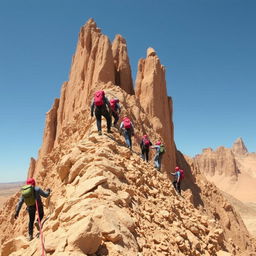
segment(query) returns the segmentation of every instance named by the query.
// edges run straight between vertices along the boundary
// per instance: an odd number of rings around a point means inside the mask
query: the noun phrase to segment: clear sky
[[[209,147],[215,148],[222,145],[230,148],[237,137],[242,137],[249,151],[256,152],[256,117],[255,113],[256,105],[256,1],[250,0],[125,0],[93,1],[79,0],[0,0],[0,113],[1,117],[0,130],[0,163],[0,182],[25,180],[31,157],[37,158],[38,151],[41,146],[46,112],[50,109],[54,99],[59,97],[62,83],[68,79],[72,56],[75,50],[80,27],[90,18],[94,18],[98,26],[113,41],[115,34],[120,34],[127,40],[129,57],[135,81],[138,59],[146,56],[146,49],[151,46],[156,50],[161,62],[166,68],[166,77],[169,96],[173,97],[174,111],[175,141],[178,149],[185,154],[192,156],[201,152],[202,148]]]

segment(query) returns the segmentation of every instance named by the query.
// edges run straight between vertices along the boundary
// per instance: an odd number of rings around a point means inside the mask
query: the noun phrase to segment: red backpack
[[[112,110],[112,111],[116,111],[116,104],[120,102],[119,101],[118,99],[111,99],[110,102],[110,106]]]
[[[96,92],[95,91],[94,98],[94,102],[96,106],[102,106],[104,103],[105,92],[101,90]]]
[[[131,127],[131,122],[129,118],[127,117],[123,119],[124,128],[126,129],[130,129]]]
[[[150,145],[150,140],[148,139],[149,138],[144,136],[143,138],[143,142],[144,146],[149,147]]]
[[[179,170],[180,174],[180,178],[182,181],[185,177],[184,171],[181,169]]]

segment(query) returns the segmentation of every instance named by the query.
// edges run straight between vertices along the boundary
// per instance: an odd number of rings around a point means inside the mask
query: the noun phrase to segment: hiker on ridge
[[[91,104],[91,117],[93,117],[94,110],[95,108],[95,114],[98,132],[99,135],[102,135],[101,118],[103,115],[106,119],[107,123],[107,133],[111,133],[111,109],[109,101],[105,95],[105,92],[101,90],[95,92],[94,97]]]
[[[149,159],[149,149],[151,145],[152,147],[152,144],[150,140],[147,135],[144,135],[142,138],[140,145],[141,150],[141,154],[142,158],[145,162],[145,159],[148,163]]]
[[[125,138],[125,141],[127,145],[128,148],[132,149],[132,143],[131,136],[134,136],[134,127],[132,123],[128,117],[124,117],[122,123],[121,121],[120,129],[120,133],[124,133],[123,134]]]
[[[14,218],[17,219],[21,208],[24,202],[26,203],[27,207],[27,211],[29,215],[29,219],[28,230],[29,236],[28,238],[30,242],[33,238],[33,227],[35,218],[36,210],[37,212],[36,201],[37,201],[38,208],[40,221],[41,222],[44,215],[43,205],[42,203],[41,196],[46,197],[46,198],[50,195],[51,191],[50,189],[47,189],[45,193],[40,187],[35,186],[35,181],[33,178],[29,178],[26,182],[27,185],[23,186],[21,189],[21,196],[18,203],[16,207],[16,212],[15,210]],[[40,229],[39,224],[37,219],[35,226],[36,226],[39,231]]]
[[[164,145],[163,145],[161,141],[159,141],[155,143],[156,144],[150,147],[156,149],[156,152],[154,158],[154,166],[159,172],[161,168],[161,163],[162,157],[165,151]]]
[[[119,119],[119,115],[121,111],[121,108],[119,104],[119,99],[115,98],[110,100],[110,104],[112,116],[114,119],[114,121],[113,126],[116,127],[117,125],[117,123]]]
[[[175,172],[173,173],[169,173],[174,176],[174,178],[173,185],[175,189],[179,194],[180,196],[181,194],[181,182],[184,177],[184,171],[182,170],[177,166],[176,168],[175,166]]]

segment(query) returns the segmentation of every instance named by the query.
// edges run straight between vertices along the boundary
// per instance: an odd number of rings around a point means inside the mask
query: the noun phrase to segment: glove
[[[50,194],[51,193],[51,189],[49,187],[46,191]]]
[[[15,212],[14,217],[16,220],[18,218],[18,214],[19,213]]]
[[[92,112],[91,117],[93,117],[93,113]]]

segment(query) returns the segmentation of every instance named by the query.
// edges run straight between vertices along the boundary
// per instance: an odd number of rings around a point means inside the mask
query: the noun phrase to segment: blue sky
[[[202,148],[209,147],[215,148],[222,145],[230,148],[236,138],[242,137],[249,151],[255,153],[256,143],[255,139],[256,127],[255,113],[256,105],[256,17],[255,13],[256,1],[252,0],[142,0],[138,1],[132,0],[87,1],[83,0],[25,0],[0,0],[0,80],[1,148],[0,182],[16,181],[25,179],[31,156],[36,158],[41,145],[46,112],[50,109],[54,99],[59,97],[62,83],[68,79],[72,55],[74,54],[80,28],[91,16],[105,34],[113,41],[115,34],[120,34],[127,40],[129,57],[132,67],[133,77],[135,81],[139,58],[145,57],[147,48],[152,47],[156,50],[161,62],[166,68],[166,75],[168,94],[173,97],[174,109],[175,141],[178,149],[185,154],[192,156],[201,152]]]

